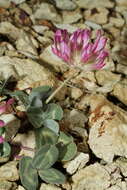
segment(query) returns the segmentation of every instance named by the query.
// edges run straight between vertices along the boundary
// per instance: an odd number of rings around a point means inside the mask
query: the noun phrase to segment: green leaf
[[[1,127],[0,130],[0,136],[5,132],[5,128],[3,127]]]
[[[32,125],[36,128],[38,128],[42,126],[44,120],[43,116],[43,112],[42,108],[36,107],[31,107],[33,106],[29,107],[27,110],[27,113],[28,119]]]
[[[51,103],[47,105],[47,108],[45,114],[44,112],[45,116],[45,119],[52,119],[57,120],[61,120],[63,116],[63,112],[61,107],[59,105],[52,103]]]
[[[58,139],[58,134],[55,133],[51,130],[45,127],[42,127],[35,130],[36,147],[36,148],[40,148],[43,146],[41,145],[49,144],[51,145],[56,144],[56,143]]]
[[[65,177],[61,172],[56,169],[52,168],[51,168],[44,170],[40,170],[38,171],[39,175],[41,178],[43,180],[48,183],[56,184],[60,184],[65,183],[66,178]]]
[[[59,135],[58,143],[63,143],[61,144],[66,145],[72,142],[73,142],[73,137],[65,134],[64,132],[60,132],[60,137]]]
[[[29,96],[29,99],[30,103],[33,102],[33,99],[40,99],[41,101],[45,101],[49,96],[51,93],[51,87],[47,86],[39,86],[41,87],[33,88]]]
[[[45,146],[41,146],[43,147],[41,148],[36,152],[34,157],[32,163],[33,168],[40,169],[45,169],[49,168],[58,160],[58,156],[59,154],[58,150],[55,145],[43,145]]]
[[[5,142],[1,144],[0,145],[0,156],[2,157],[6,157],[10,155],[11,151],[11,145],[10,147],[9,143]]]
[[[72,159],[73,159],[77,152],[77,148],[76,144],[72,142],[72,143],[69,144],[65,146],[59,146],[61,145],[58,146],[59,152],[59,159],[62,161],[68,161]]]
[[[29,101],[28,96],[25,92],[18,90],[14,92],[10,92],[10,94],[9,92],[10,96],[14,97],[13,96],[17,98],[26,106],[30,105],[29,104]]]
[[[26,156],[22,158],[19,163],[19,173],[21,181],[21,182],[26,189],[29,190],[36,190],[38,186],[38,177],[37,170],[33,169],[31,164],[32,162],[32,158]]]
[[[59,124],[55,121],[51,119],[48,119],[43,122],[43,126],[47,127],[48,128],[54,132],[54,133],[58,134],[59,132]]]

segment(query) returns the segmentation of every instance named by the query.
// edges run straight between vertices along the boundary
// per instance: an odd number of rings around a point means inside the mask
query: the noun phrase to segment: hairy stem
[[[62,86],[63,88],[65,84],[66,86],[66,83],[76,76],[78,76],[76,75],[80,72],[78,71],[79,72],[76,71],[73,76],[72,74],[70,77],[65,80],[64,81],[54,92],[50,95],[46,101],[46,104],[48,104],[55,96],[62,88]]]

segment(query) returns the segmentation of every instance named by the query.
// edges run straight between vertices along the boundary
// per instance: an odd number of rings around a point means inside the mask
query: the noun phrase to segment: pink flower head
[[[64,30],[58,29],[55,34],[54,43],[52,47],[52,49],[53,53],[59,57],[70,65],[74,67],[77,67],[82,69],[91,70],[98,70],[102,68],[105,64],[104,62],[106,57],[108,56],[108,52],[105,50],[105,46],[107,41],[106,37],[102,36],[100,30],[97,31],[97,37],[96,39],[92,44],[91,39],[91,31],[87,29],[82,30],[80,29],[77,30],[70,35],[67,31],[68,30]]]
[[[1,135],[0,137],[0,144],[1,144],[5,141],[3,137]]]
[[[0,114],[4,113],[5,112],[9,111],[9,110],[11,106],[14,102],[14,100],[15,99],[11,98],[6,102],[2,102],[2,104],[0,106]]]
[[[2,120],[0,120],[0,128],[4,127],[5,126],[5,122]]]

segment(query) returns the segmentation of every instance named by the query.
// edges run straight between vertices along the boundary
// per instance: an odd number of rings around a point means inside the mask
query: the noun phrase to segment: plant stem
[[[46,104],[48,104],[55,96],[62,88],[62,86],[63,88],[65,84],[79,73],[79,71],[75,73],[73,74],[75,75],[72,75],[68,78],[65,80],[64,81],[54,92],[50,95],[46,101]]]

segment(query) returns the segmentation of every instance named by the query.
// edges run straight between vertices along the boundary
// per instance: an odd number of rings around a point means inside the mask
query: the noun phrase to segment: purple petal
[[[5,105],[1,105],[0,108],[0,114],[4,113],[5,111],[6,113],[6,103]]]
[[[4,141],[4,139],[1,135],[0,137],[0,143],[1,145]]]
[[[5,126],[5,122],[2,120],[0,120],[0,128]]]

